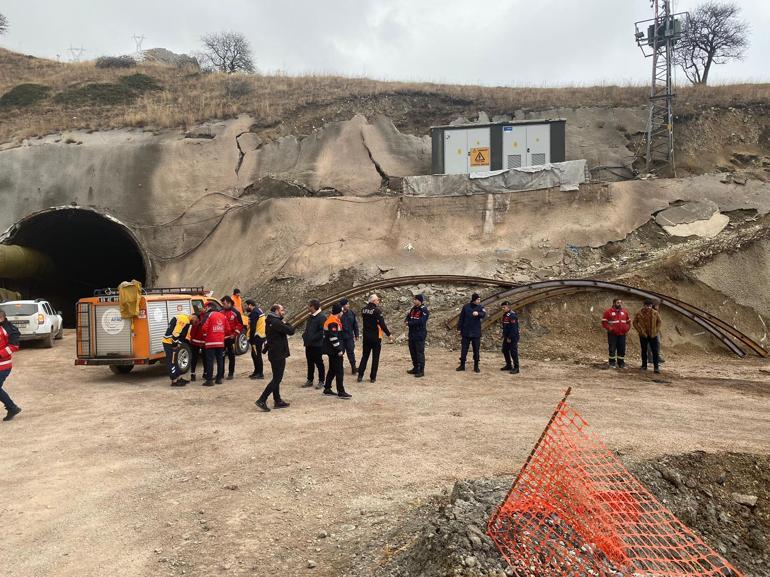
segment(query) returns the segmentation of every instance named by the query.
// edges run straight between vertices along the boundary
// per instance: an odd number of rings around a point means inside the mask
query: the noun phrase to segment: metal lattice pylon
[[[674,152],[673,105],[674,98],[672,72],[673,68],[674,46],[681,36],[680,14],[671,14],[670,0],[653,0],[654,19],[636,23],[636,40],[645,55],[652,58],[652,73],[649,112],[646,135],[646,171],[652,173],[668,172],[675,173]],[[648,25],[646,30],[641,25]]]

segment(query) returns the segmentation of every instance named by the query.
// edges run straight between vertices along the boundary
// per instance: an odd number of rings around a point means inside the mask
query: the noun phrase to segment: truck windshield
[[[8,317],[19,316],[28,316],[37,314],[38,310],[38,304],[20,303],[1,303],[0,307],[6,314]]]

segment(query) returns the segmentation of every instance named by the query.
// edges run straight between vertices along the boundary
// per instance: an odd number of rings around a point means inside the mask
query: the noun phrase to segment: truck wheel
[[[235,346],[235,353],[238,355],[242,355],[249,351],[249,342],[248,337],[245,333],[241,333],[236,341]]]
[[[135,365],[110,365],[109,367],[112,372],[117,375],[124,375],[130,373],[133,369]]]
[[[43,338],[43,344],[44,348],[52,348],[54,345],[55,333],[54,335],[53,331]]]
[[[191,351],[189,345],[184,343],[179,346],[176,355],[176,362],[178,371],[180,375],[186,374],[190,370],[191,360]]]

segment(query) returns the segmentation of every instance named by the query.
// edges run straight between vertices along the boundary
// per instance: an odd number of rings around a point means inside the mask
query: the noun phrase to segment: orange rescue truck
[[[76,336],[77,356],[74,365],[93,365],[108,366],[115,374],[127,374],[137,365],[151,365],[165,359],[162,340],[171,318],[180,313],[189,314],[200,312],[211,300],[220,308],[221,303],[201,287],[178,287],[168,288],[142,289],[139,304],[139,315],[132,318],[121,318],[118,290],[113,288],[96,290],[93,297],[79,299],[76,309]],[[189,371],[191,356],[188,344],[182,344],[177,355],[177,361],[181,375]],[[236,342],[236,354],[242,355],[249,350],[248,338],[245,330]],[[248,327],[248,318],[242,314],[243,325]]]

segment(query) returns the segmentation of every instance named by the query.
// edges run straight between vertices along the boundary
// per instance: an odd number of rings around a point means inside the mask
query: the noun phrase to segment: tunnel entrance
[[[17,245],[35,249],[48,256],[53,262],[56,272],[44,279],[0,280],[6,288],[20,292],[23,299],[40,298],[49,300],[54,307],[63,313],[65,326],[70,327],[74,326],[75,303],[81,298],[92,295],[96,288],[115,287],[122,281],[135,279],[145,284],[148,278],[149,261],[134,234],[124,225],[116,220],[92,210],[66,207],[52,209],[31,215],[21,220],[8,231],[2,240],[3,244]]]

